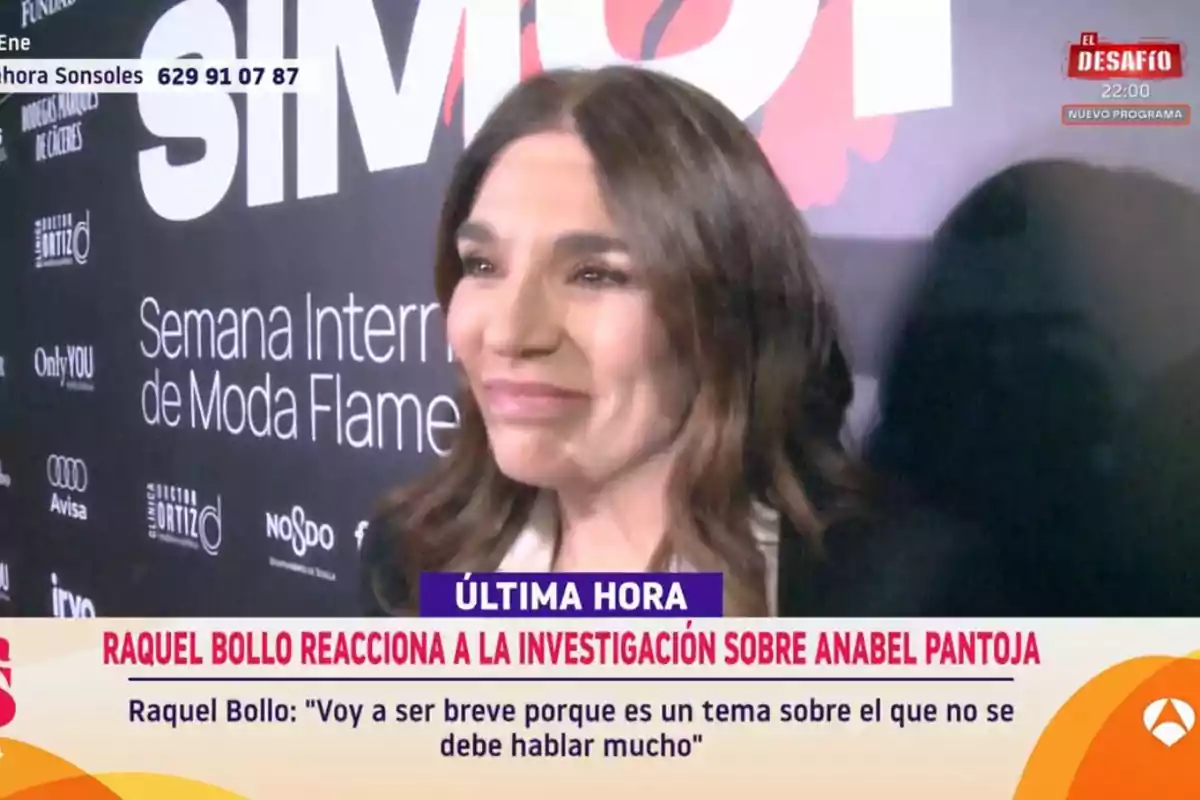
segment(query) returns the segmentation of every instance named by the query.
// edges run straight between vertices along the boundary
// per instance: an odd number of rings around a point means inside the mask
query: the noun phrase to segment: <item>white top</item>
[[[498,568],[498,572],[550,572],[553,566],[555,532],[558,526],[556,506],[549,494],[543,494],[535,504],[528,521]],[[777,613],[778,557],[779,522],[777,512],[763,505],[755,504],[750,527],[766,562],[766,586],[769,611],[772,616]],[[691,571],[687,565],[677,558],[671,567],[671,571]]]

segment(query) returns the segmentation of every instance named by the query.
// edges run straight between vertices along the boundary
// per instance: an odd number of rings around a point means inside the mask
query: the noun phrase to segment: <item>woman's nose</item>
[[[493,296],[494,305],[488,310],[487,326],[484,333],[484,345],[495,353],[508,357],[525,357],[552,352],[557,348],[561,338],[562,328],[558,305],[542,281],[536,279],[513,280]]]

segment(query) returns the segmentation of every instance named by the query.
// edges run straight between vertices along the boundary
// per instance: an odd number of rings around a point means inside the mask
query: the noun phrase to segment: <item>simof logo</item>
[[[55,454],[48,457],[46,463],[47,480],[52,488],[70,492],[81,493],[86,492],[89,484],[89,478],[87,465],[82,459]]]
[[[832,205],[843,192],[849,177],[849,152],[853,152],[869,163],[882,160],[892,145],[896,116],[886,115],[858,118],[854,111],[854,21],[852,0],[827,0],[821,5],[803,51],[793,69],[764,107],[756,137],[798,208]],[[678,3],[664,26],[662,0],[606,0],[608,38],[621,58],[636,60],[676,56],[706,44],[721,31],[730,15],[732,0]],[[537,41],[535,6],[528,0],[523,0],[520,74],[522,79],[542,70]],[[450,125],[464,81],[464,37],[462,28],[447,84],[443,108],[443,122]],[[650,41],[652,27],[663,31],[656,43]]]
[[[1196,720],[1196,713],[1189,703],[1177,698],[1162,698],[1148,704],[1143,713],[1143,724],[1150,734],[1168,748],[1176,744],[1193,730]]]
[[[0,727],[6,726],[12,722],[16,714],[16,702],[11,690],[13,685],[13,672],[11,666],[11,648],[9,639],[0,636]]]

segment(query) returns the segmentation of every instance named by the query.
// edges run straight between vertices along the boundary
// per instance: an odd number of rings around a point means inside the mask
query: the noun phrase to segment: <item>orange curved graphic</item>
[[[1200,795],[1200,732],[1197,728],[1197,713],[1200,708],[1200,651],[1185,657],[1147,656],[1120,663],[1087,682],[1053,717],[1031,753],[1013,800],[1108,800],[1112,798],[1154,798],[1158,800],[1192,800]]]
[[[246,800],[240,796],[211,785],[185,778],[147,773],[104,773],[92,775],[73,764],[47,751],[24,742],[0,737],[0,800],[149,800],[166,797],[176,800]]]

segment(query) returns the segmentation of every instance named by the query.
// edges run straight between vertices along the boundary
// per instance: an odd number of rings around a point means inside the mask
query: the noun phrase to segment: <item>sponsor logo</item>
[[[162,218],[177,221],[195,220],[213,211],[228,194],[237,175],[245,176],[242,202],[253,208],[287,201],[284,176],[294,174],[296,200],[336,194],[340,190],[339,141],[346,116],[353,117],[367,171],[374,173],[427,163],[441,117],[451,117],[458,106],[462,139],[471,140],[488,114],[521,77],[544,68],[591,67],[632,61],[670,73],[712,93],[744,119],[758,119],[758,137],[799,207],[832,204],[847,183],[851,152],[872,163],[889,151],[897,115],[952,105],[951,5],[943,1],[906,4],[906,14],[897,17],[890,3],[814,0],[663,3],[659,0],[493,3],[488,0],[430,0],[418,3],[402,65],[391,61],[373,0],[291,4],[251,0],[241,6],[268,34],[250,39],[245,58],[272,58],[284,49],[283,32],[293,25],[322,35],[301,37],[296,57],[320,66],[335,85],[340,71],[351,111],[340,114],[338,92],[298,94],[296,115],[284,116],[283,106],[240,118],[232,97],[219,93],[183,97],[165,93],[138,95],[138,111],[145,129],[157,139],[202,139],[206,150],[199,160],[178,164],[165,143],[138,153],[139,178],[147,204]],[[139,54],[142,59],[169,60],[192,54],[212,57],[237,51],[236,27],[221,3],[178,2],[152,24]],[[269,144],[288,123],[296,126],[295,167],[284,168],[285,149]],[[449,87],[431,85],[430,77],[449,75]]]
[[[8,562],[0,561],[0,601],[7,602],[11,600],[10,567]]]
[[[51,573],[51,603],[52,613],[55,618],[93,618],[97,616],[95,606],[92,600],[84,595],[75,593],[61,584],[56,573]]]
[[[296,558],[281,558],[273,556],[269,558],[270,566],[330,581],[336,581],[336,574],[308,563],[313,553],[332,552],[336,542],[336,534],[329,524],[313,520],[303,507],[296,505],[289,514],[265,513],[266,536],[271,540],[287,544]]]
[[[0,727],[6,726],[12,722],[16,714],[16,702],[12,693],[13,683],[13,671],[11,665],[11,645],[9,639],[0,636]]]
[[[56,381],[61,388],[71,391],[94,391],[95,363],[93,346],[87,345],[56,345],[51,347],[37,347],[34,353],[34,362],[35,372],[38,377]]]
[[[5,356],[0,355],[0,378],[6,378],[6,371]]]
[[[2,461],[0,464],[0,488],[10,489],[12,485],[12,478],[4,470]]]
[[[32,26],[73,6],[77,0],[21,0],[21,25],[22,29]]]
[[[86,264],[90,253],[90,210],[86,210],[82,214],[64,213],[41,218],[34,222],[34,265],[36,269]]]
[[[355,530],[354,534],[358,550],[361,551],[365,535],[369,527],[369,522],[365,521],[360,521]]]
[[[86,521],[88,517],[88,507],[77,498],[86,493],[89,486],[89,471],[84,459],[55,454],[46,458],[46,478],[51,491],[49,511],[57,515],[80,521]]]
[[[83,118],[99,106],[99,94],[92,92],[79,93],[63,93],[47,96],[23,105],[21,111],[22,132],[36,132],[34,139],[34,161],[42,162],[81,152],[84,146]]]
[[[222,500],[218,494],[213,504],[201,505],[196,490],[173,485],[152,483],[146,487],[148,536],[157,541],[203,552],[211,556],[218,555],[222,542]]]

